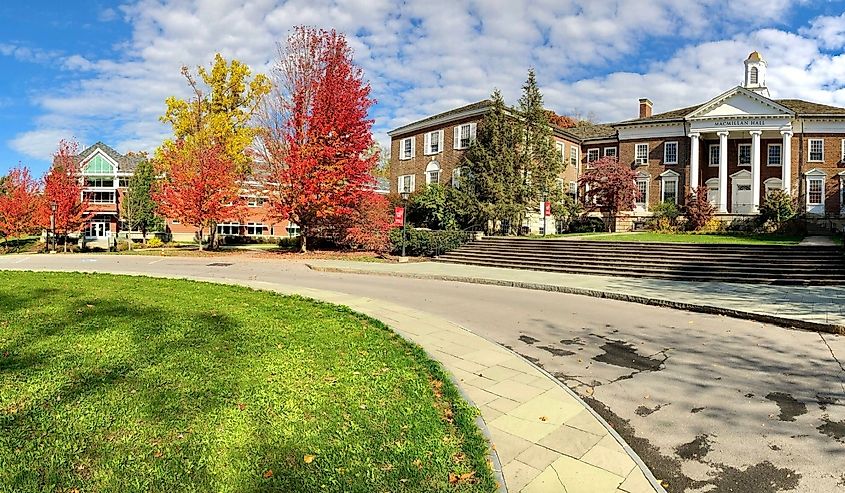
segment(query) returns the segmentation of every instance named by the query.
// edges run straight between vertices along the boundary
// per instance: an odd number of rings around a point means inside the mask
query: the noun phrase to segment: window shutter
[[[445,147],[445,139],[444,134],[445,136],[445,131],[441,129],[441,130],[438,131],[439,135],[438,144],[438,152],[443,152],[443,151]]]
[[[399,176],[397,179],[397,193],[401,193],[403,191],[402,187],[403,183],[403,176]]]
[[[453,127],[453,149],[460,149],[460,131],[461,127],[460,125]]]
[[[470,123],[470,140],[473,141],[476,139],[477,129],[477,123]]]
[[[410,192],[414,192],[415,190],[415,174],[413,174],[412,176],[411,174],[410,187]]]
[[[415,147],[416,137],[412,137],[411,140],[411,153],[410,158],[416,157],[415,156]]]
[[[845,139],[842,139],[841,142],[841,157],[840,161],[845,162]]]
[[[429,132],[424,135],[424,154],[430,154],[431,152],[430,148],[431,144],[431,133]]]

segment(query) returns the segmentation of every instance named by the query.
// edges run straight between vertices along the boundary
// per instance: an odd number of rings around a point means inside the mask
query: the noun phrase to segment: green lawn
[[[496,489],[486,462],[487,445],[474,423],[475,411],[464,403],[437,364],[376,321],[337,306],[234,287],[184,281],[97,275],[0,272],[0,492],[119,492],[387,492],[488,492]],[[458,485],[450,484],[450,474],[474,473],[473,479]]]
[[[582,239],[592,241],[617,241],[695,243],[716,244],[740,244],[797,245],[804,237],[800,235],[785,236],[781,235],[734,233],[703,234],[642,232],[644,233],[595,234],[586,236]]]

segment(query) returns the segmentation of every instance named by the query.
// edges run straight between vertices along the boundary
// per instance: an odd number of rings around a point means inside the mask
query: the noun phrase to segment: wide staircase
[[[577,274],[641,277],[673,280],[806,285],[845,285],[845,252],[839,246],[790,246],[697,244],[528,239],[499,237],[485,237],[436,258],[437,262]]]

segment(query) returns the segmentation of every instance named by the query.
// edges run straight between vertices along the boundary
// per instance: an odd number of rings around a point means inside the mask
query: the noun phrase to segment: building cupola
[[[743,87],[756,92],[766,97],[771,97],[766,86],[766,70],[767,64],[758,51],[753,51],[744,62],[745,68],[745,75]]]

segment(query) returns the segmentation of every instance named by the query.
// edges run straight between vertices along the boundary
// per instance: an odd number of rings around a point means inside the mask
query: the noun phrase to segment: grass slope
[[[119,492],[256,492],[387,492],[476,492],[496,489],[486,461],[486,444],[474,423],[475,411],[464,404],[437,364],[376,321],[337,306],[234,287],[184,281],[97,275],[0,272],[0,491]],[[450,484],[450,474],[475,473],[473,484]]]
[[[639,233],[595,234],[583,237],[584,240],[597,241],[618,241],[651,242],[693,243],[712,244],[748,244],[771,245],[798,245],[804,237],[799,235],[790,236],[740,233],[736,234],[725,233],[713,234],[702,233],[698,234],[676,233],[664,233],[645,232]]]

